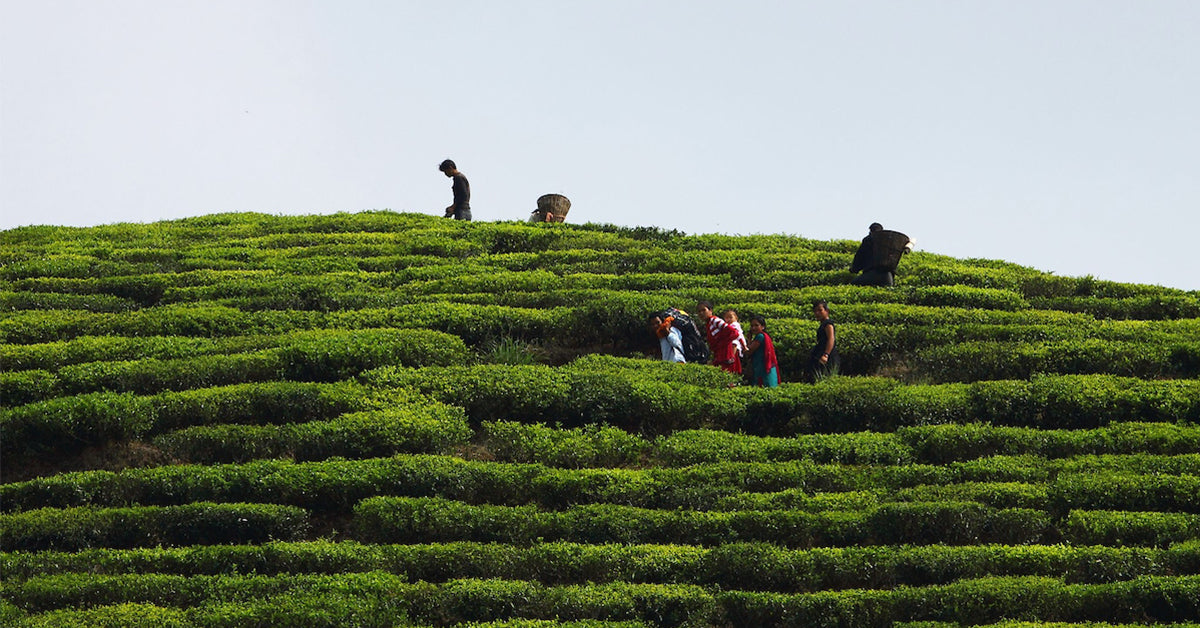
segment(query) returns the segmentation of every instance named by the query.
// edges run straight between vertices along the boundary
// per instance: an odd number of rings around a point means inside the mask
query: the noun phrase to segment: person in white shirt
[[[686,363],[682,343],[682,335],[679,329],[672,325],[672,319],[670,316],[665,320],[656,314],[649,317],[649,323],[659,340],[662,361]]]
[[[733,349],[739,360],[743,358],[747,351],[747,342],[738,318],[736,311],[732,309],[724,310],[722,317],[730,327],[736,330],[736,336],[732,341]]]

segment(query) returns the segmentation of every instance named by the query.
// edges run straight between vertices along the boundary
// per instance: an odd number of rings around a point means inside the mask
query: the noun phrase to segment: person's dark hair
[[[766,327],[766,321],[764,316],[755,314],[750,317],[751,322],[757,322],[761,326],[762,326],[765,331]]]
[[[877,222],[873,222],[869,227],[869,231],[873,232],[876,231],[883,230],[883,226],[879,223]]]
[[[712,311],[713,307],[711,302],[707,300],[700,300],[696,303],[698,308],[706,308]]]
[[[816,309],[819,306],[825,309],[825,311],[832,313],[826,300],[814,300],[812,304],[812,309]]]
[[[451,170],[457,169],[455,162],[449,159],[445,159],[439,166],[439,171],[445,172]]]

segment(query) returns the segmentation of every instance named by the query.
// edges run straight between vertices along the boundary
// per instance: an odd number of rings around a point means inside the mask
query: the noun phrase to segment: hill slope
[[[777,236],[694,236],[645,228],[452,222],[432,217],[381,212],[299,217],[236,214],[91,228],[29,227],[1,233],[0,428],[1,619],[17,625],[406,625],[605,626],[989,624],[1004,621],[1145,624],[1196,621],[1200,612],[1200,293],[1050,275],[1007,263],[915,253],[905,257],[894,289],[850,286],[847,268],[856,244]],[[767,317],[785,382],[795,382],[815,336],[808,304],[818,298],[830,301],[843,360],[841,374],[816,384],[786,383],[773,390],[741,386],[715,367],[660,363],[644,317],[671,305],[690,309],[698,299]]]

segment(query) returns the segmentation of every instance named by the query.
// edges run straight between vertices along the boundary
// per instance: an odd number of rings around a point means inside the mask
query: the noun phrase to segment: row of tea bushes
[[[734,511],[663,510],[608,504],[575,505],[560,511],[543,510],[533,506],[472,505],[438,498],[377,497],[364,500],[354,509],[353,534],[357,540],[374,543],[423,543],[465,541],[524,544],[540,540],[596,544],[619,543],[679,543],[709,546],[743,541],[770,542],[790,547],[844,546],[870,544],[920,544],[925,543],[976,544],[985,543],[1024,544],[1038,543],[1057,537],[1053,523],[1045,513],[1028,509],[994,509],[971,503],[895,503],[864,511],[833,511],[812,513],[794,510]],[[1196,539],[1200,516],[1190,526],[1177,541]]]
[[[41,347],[77,337],[83,343],[93,336],[171,336],[212,337],[277,334],[322,328],[357,330],[388,327],[434,329],[456,335],[472,346],[500,338],[516,338],[567,347],[610,342],[614,349],[651,351],[653,339],[645,327],[645,316],[672,303],[672,293],[659,294],[594,290],[565,293],[538,293],[530,303],[508,295],[502,306],[491,292],[479,303],[432,302],[324,312],[329,304],[312,309],[262,310],[259,305],[239,300],[167,306],[123,314],[79,312],[24,312],[0,320],[0,333],[18,346],[4,350],[20,363],[33,361],[40,351],[43,364],[51,351]],[[1150,327],[1142,321],[1114,327],[1084,320],[1043,325],[1007,322],[1005,317],[972,315],[975,322],[964,329],[953,311],[914,305],[895,305],[885,315],[852,309],[839,330],[845,373],[869,373],[897,359],[922,376],[937,381],[968,381],[1028,377],[1035,373],[1082,373],[1101,372],[1149,377],[1188,377],[1200,372],[1200,345],[1194,339],[1200,328],[1191,320]],[[814,325],[797,317],[796,306],[743,302],[724,302],[744,312],[779,312],[769,323],[785,378],[798,378],[806,362]],[[46,385],[29,375],[13,386],[20,392]],[[288,290],[287,300],[304,297]],[[921,323],[897,324],[910,318]]]
[[[150,394],[166,390],[187,390],[243,383],[279,380],[331,382],[350,378],[366,370],[388,365],[427,366],[464,364],[472,356],[459,337],[437,331],[406,329],[370,329],[350,331],[334,330],[300,333],[280,338],[276,348],[241,353],[197,355],[170,359],[147,358],[134,360],[89,362],[65,365],[53,372],[40,369],[0,373],[0,393],[6,405],[18,405],[59,397],[100,391]]]
[[[0,443],[0,453],[8,466],[16,458],[56,453],[63,454],[77,451],[83,447],[117,441],[142,439],[195,425],[295,423],[332,419],[346,412],[374,409],[418,401],[417,396],[400,391],[382,391],[347,382],[328,384],[293,382],[263,382],[140,396],[129,393],[94,393],[48,400],[0,411],[0,426],[5,436]]]
[[[167,360],[219,354],[243,353],[276,347],[287,343],[292,336],[313,332],[297,332],[289,335],[271,335],[216,337],[157,336],[143,337],[117,336],[82,336],[67,340],[30,344],[0,344],[0,361],[7,371],[38,370],[56,371],[65,366],[89,362],[152,359]]]
[[[1010,618],[1068,621],[1153,622],[1191,621],[1200,614],[1197,577],[1165,578],[1152,576],[1105,584],[1068,584],[1054,577],[1004,577],[967,580],[944,585],[794,594],[742,591],[713,592],[691,585],[626,584],[547,586],[523,580],[456,580],[439,584],[409,583],[394,575],[375,572],[362,574],[283,576],[191,576],[148,575],[83,577],[75,574],[34,579],[4,589],[6,601],[17,612],[43,613],[63,608],[133,604],[161,617],[160,608],[203,614],[221,602],[244,622],[265,604],[281,617],[304,618],[328,604],[327,618],[347,618],[355,626],[373,625],[382,619],[388,626],[403,618],[412,621],[436,621],[438,625],[504,619],[646,621],[656,626],[713,625],[760,626],[892,626],[896,621],[949,620],[977,626]],[[366,614],[356,621],[347,604]],[[221,622],[214,625],[248,625],[244,623]]]
[[[119,627],[124,628],[272,628],[278,626],[303,626],[313,628],[374,628],[378,626],[404,626],[414,628],[432,628],[445,624],[415,623],[407,619],[407,612],[375,597],[331,596],[324,591],[315,594],[299,593],[242,602],[216,602],[189,608],[172,608],[141,603],[116,604],[77,610],[60,610],[30,615],[0,601],[0,619],[13,628]],[[586,619],[576,621],[552,619],[513,619],[496,621],[457,623],[454,628],[650,628],[649,624],[639,621],[613,621]]]
[[[0,375],[0,393],[6,404],[19,406],[45,400],[93,392],[105,391],[150,394],[167,390],[188,390],[228,385],[246,382],[263,382],[283,379],[284,369],[289,366],[279,350],[271,349],[256,352],[228,355],[213,355],[171,360],[150,359],[118,362],[96,362],[65,366],[56,373],[41,370],[10,372]]]
[[[320,328],[323,318],[318,312],[282,311],[245,312],[233,308],[201,305],[156,307],[123,314],[112,314],[71,311],[44,311],[20,312],[0,319],[0,333],[4,342],[16,344],[46,343],[86,336],[177,336],[210,337],[280,334],[300,330]]]
[[[165,389],[182,390],[213,387],[217,385],[285,379],[326,382],[352,377],[363,371],[386,365],[427,366],[464,364],[470,356],[466,346],[457,336],[424,329],[360,329],[307,331],[278,337],[274,347],[235,353],[200,353],[207,349],[263,346],[267,341],[252,339],[227,339],[223,342],[196,343],[197,353],[176,358],[147,358],[128,360],[106,360],[64,365],[52,372],[45,370],[7,371],[0,376],[0,392],[9,406],[53,397],[107,390],[146,394]],[[163,342],[150,341],[149,347],[163,346]]]
[[[422,281],[420,272],[333,272],[323,267],[298,276],[293,269],[242,272],[196,271],[188,273],[69,278],[41,277],[17,280],[0,293],[0,304],[7,310],[85,310],[97,312],[125,312],[148,307],[201,302],[247,310],[348,310],[399,306],[432,297],[462,302],[466,295],[474,295],[469,303],[547,308],[570,303],[593,290],[658,293],[663,302],[688,307],[698,299],[715,300],[746,311],[748,303],[761,302],[804,310],[813,299],[824,298],[839,307],[869,304],[905,304],[910,306],[971,308],[1013,312],[1030,310],[1076,312],[1100,319],[1160,321],[1200,318],[1200,299],[1186,294],[1113,298],[1079,297],[1027,300],[1016,291],[958,285],[902,286],[888,290],[845,285],[851,276],[843,271],[776,271],[740,280],[738,290],[713,290],[712,283],[728,276],[661,271],[635,263],[630,274],[601,274],[589,272],[559,275],[547,270],[513,271],[479,266],[463,268],[421,264],[433,278]]]
[[[445,255],[461,259],[500,254],[542,254],[560,251],[591,250],[625,253],[658,251],[682,255],[688,262],[721,265],[706,258],[738,254],[763,257],[747,277],[781,264],[770,257],[777,254],[827,256],[829,268],[846,268],[856,243],[850,241],[824,242],[784,236],[686,236],[677,232],[606,225],[528,225],[496,223],[463,225],[439,224],[428,216],[376,212],[325,216],[321,225],[311,218],[232,214],[143,225],[117,225],[87,229],[23,228],[5,233],[4,243],[15,245],[8,259],[7,277],[66,273],[89,277],[101,272],[131,274],[153,268],[175,272],[196,264],[188,260],[229,259],[246,264],[261,263],[281,253],[351,259],[379,255]],[[1051,297],[1094,296],[1104,298],[1120,298],[1143,295],[1153,288],[1084,278],[1057,277],[1012,264],[985,260],[961,260],[919,252],[908,257],[903,267],[908,278],[928,284],[952,284],[1019,289],[1031,295]],[[76,267],[56,271],[43,260],[74,259]],[[538,266],[559,270],[550,260],[539,259]],[[1171,291],[1153,287],[1155,295]]]
[[[980,423],[909,427],[892,432],[866,432],[835,434],[804,434],[786,438],[757,436],[710,430],[683,430],[651,440],[610,426],[592,424],[576,428],[510,421],[486,421],[481,424],[480,439],[497,462],[540,463],[553,467],[574,468],[632,466],[647,458],[663,465],[678,466],[719,462],[762,462],[804,460],[823,463],[858,464],[941,464],[1000,455],[1012,456],[1029,455],[1047,458],[1062,458],[1092,454],[1143,454],[1176,455],[1200,452],[1200,426],[1169,423],[1113,423],[1105,427],[1081,430],[1057,430],[994,426]]]
[[[0,292],[0,311],[35,310],[81,310],[97,312],[127,312],[138,309],[140,305],[127,299],[105,294],[91,294],[81,295],[50,292],[18,292],[5,290]]]
[[[906,364],[926,376],[941,382],[968,382],[1003,379],[1026,379],[1042,373],[1071,374],[1102,373],[1121,376],[1147,378],[1178,377],[1186,378],[1200,375],[1200,341],[1178,341],[1162,343],[1090,339],[1079,341],[1037,342],[962,342],[917,350]]]
[[[255,349],[272,343],[266,336],[215,338],[152,337],[140,348],[134,339],[115,337],[83,337],[74,340],[30,345],[7,345],[4,351],[14,364],[46,364],[58,355],[86,359],[110,349],[132,355],[159,355],[176,357],[67,363],[53,372],[41,369],[7,371],[0,376],[0,396],[8,406],[61,396],[101,390],[127,391],[145,394],[165,390],[181,390],[241,382],[281,379],[328,381],[349,377],[372,367],[397,364],[415,366],[464,364],[471,354],[458,336],[420,329],[367,329],[303,331],[277,336],[275,348]],[[1066,372],[1105,370],[1119,374],[1180,373],[1200,367],[1200,343],[1180,344],[1160,343],[1145,351],[1136,344],[1091,340],[1036,344],[970,343],[936,346],[918,352],[909,363],[916,370],[934,375],[937,381],[975,381],[995,379],[1022,379],[1037,371]],[[785,340],[800,330],[798,324],[776,335],[781,366],[799,370],[807,358],[804,346]],[[467,311],[453,331],[470,334],[478,341],[494,333],[486,327],[470,329],[474,322]],[[862,330],[852,327],[842,335],[852,349]],[[363,323],[411,322],[368,319]],[[861,363],[872,360],[869,356],[858,356],[852,361]]]
[[[857,511],[806,512],[795,510],[703,511],[691,510],[660,510],[608,504],[575,505],[563,510],[545,510],[532,506],[473,505],[439,498],[374,497],[361,501],[355,508],[349,531],[358,540],[374,543],[430,543],[464,541],[526,544],[541,540],[597,544],[620,543],[682,543],[708,546],[743,541],[770,542],[790,547],[944,543],[954,545],[990,543],[1027,544],[1059,540],[1075,543],[1113,542],[1105,536],[1123,535],[1125,545],[1148,544],[1163,545],[1200,538],[1200,516],[1171,513],[1073,513],[1059,526],[1044,512],[1028,509],[998,509],[967,502],[900,502]],[[5,551],[78,550],[88,548],[123,548],[297,540],[306,532],[310,515],[301,508],[268,504],[196,503],[176,506],[45,508],[0,516]],[[1074,528],[1082,527],[1089,536],[1078,539]]]
[[[389,456],[397,453],[449,454],[467,446],[472,434],[465,415],[460,408],[432,402],[425,402],[366,412],[348,413],[331,420],[275,425],[221,425],[197,426],[167,433],[153,439],[152,445],[178,463],[201,464],[237,463],[266,458],[287,458],[300,461],[317,461],[336,457],[358,459]]]
[[[87,336],[184,336],[213,338],[253,335],[273,335],[305,330],[357,330],[391,328],[436,330],[451,333],[472,344],[491,338],[506,337],[541,338],[554,336],[554,329],[568,329],[568,312],[533,310],[496,306],[477,306],[441,303],[426,303],[390,308],[381,308],[329,313],[295,310],[245,311],[225,306],[195,305],[163,306],[120,315],[71,311],[23,312],[0,319],[0,334],[5,342],[16,344],[47,343]]]
[[[672,375],[700,367],[685,365],[652,373],[641,359],[603,362],[581,362],[591,368],[488,365],[410,369],[388,367],[363,373],[362,380],[373,386],[412,388],[446,403],[463,406],[473,421],[518,420],[570,426],[599,422],[650,434],[663,434],[686,429],[709,428],[790,435],[811,432],[893,431],[902,427],[956,423],[976,423],[1056,429],[1092,429],[1120,421],[1139,421],[1193,423],[1200,421],[1200,380],[1153,381],[1100,375],[1038,377],[1031,380],[984,381],[967,384],[905,385],[883,378],[831,378],[816,385],[785,384],[773,389],[742,387],[732,389],[710,388],[673,380]]]
[[[1072,584],[1114,582],[1141,576],[1200,575],[1200,541],[1181,543],[1164,548],[1049,545],[930,545],[792,549],[769,543],[733,543],[709,547],[682,545],[539,543],[528,545],[463,542],[424,544],[363,544],[352,541],[273,542],[253,545],[199,545],[173,548],[93,549],[78,551],[7,552],[0,555],[0,566],[10,581],[74,572],[89,572],[101,575],[148,574],[205,575],[339,573],[381,571],[404,576],[410,581],[436,582],[487,575],[503,579],[536,581],[548,585],[619,582],[693,584],[709,587],[795,593],[866,588],[890,588],[901,582],[916,587],[991,576],[1057,576]]]
[[[270,460],[211,466],[177,465],[119,471],[85,471],[0,485],[4,510],[18,512],[42,507],[172,505],[203,501],[275,503],[328,512],[347,513],[361,500],[377,496],[434,497],[473,504],[534,505],[554,510],[574,504],[616,504],[655,509],[790,508],[815,512],[873,507],[898,500],[920,499],[924,494],[983,502],[1018,498],[1058,516],[1072,509],[1150,510],[1200,513],[1196,488],[1200,471],[1200,456],[1112,456],[1050,461],[1028,457],[996,457],[941,466],[927,465],[844,466],[803,461],[771,463],[725,463],[677,468],[622,469],[557,469],[540,465],[469,461],[443,456],[413,454],[376,459],[305,462]]]
[[[214,544],[239,544],[260,543],[272,540],[299,540],[308,530],[310,514],[299,508],[267,504],[194,503],[160,507],[150,506],[115,508],[84,507],[63,509],[47,508],[0,516],[0,537],[6,551],[76,550],[95,547],[120,548]]]

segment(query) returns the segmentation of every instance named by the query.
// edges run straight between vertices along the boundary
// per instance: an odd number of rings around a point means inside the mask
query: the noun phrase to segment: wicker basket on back
[[[872,233],[871,238],[873,246],[871,267],[880,267],[894,274],[910,240],[908,236],[900,232],[888,230],[881,230]]]
[[[568,198],[559,194],[547,194],[537,198],[537,213],[541,216],[543,220],[548,212],[553,214],[553,222],[565,222],[565,218],[569,211],[571,204]]]

